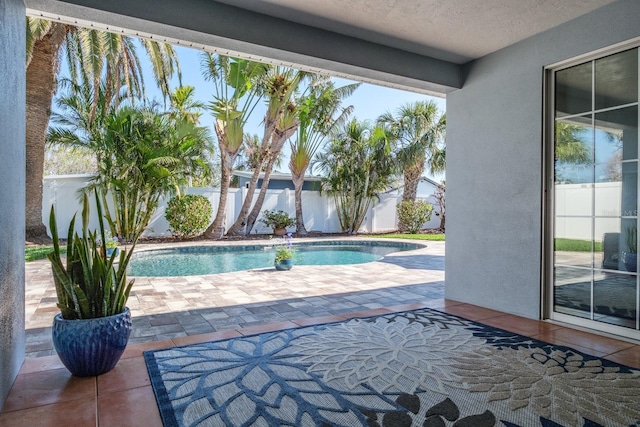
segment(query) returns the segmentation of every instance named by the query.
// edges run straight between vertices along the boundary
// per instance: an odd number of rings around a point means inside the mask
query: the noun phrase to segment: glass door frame
[[[542,228],[543,235],[541,252],[542,256],[541,270],[541,319],[546,320],[556,321],[603,332],[635,340],[640,340],[640,270],[636,277],[636,325],[635,329],[575,316],[554,311],[554,268],[555,264],[554,251],[555,223],[555,163],[554,154],[555,132],[555,73],[561,70],[596,60],[611,55],[635,48],[639,49],[638,59],[640,68],[640,38],[638,38],[546,66],[543,71],[543,124],[542,198],[542,213],[543,217]],[[638,181],[638,206],[640,210],[640,168],[639,166]],[[640,84],[638,84],[638,100],[640,106]],[[637,216],[637,224],[640,229],[640,212]],[[592,277],[591,298],[593,303],[593,279]],[[596,267],[592,266],[592,276]],[[640,124],[640,112],[637,124]],[[595,114],[592,108],[591,115]],[[640,80],[640,70],[638,78]]]

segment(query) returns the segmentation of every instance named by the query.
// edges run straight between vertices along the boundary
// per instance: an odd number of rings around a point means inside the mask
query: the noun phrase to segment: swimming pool
[[[246,246],[198,246],[142,251],[133,253],[127,274],[140,277],[156,277],[202,275],[213,274],[262,268],[273,267],[275,250],[274,245],[248,245]],[[295,243],[296,253],[294,260],[295,265],[337,265],[365,263],[379,260],[389,253],[416,249],[422,247],[417,244],[398,242],[361,241],[357,242],[345,241]]]

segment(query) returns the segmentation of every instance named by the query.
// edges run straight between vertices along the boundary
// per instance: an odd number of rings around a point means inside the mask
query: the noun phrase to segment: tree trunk
[[[276,156],[272,156],[269,162],[266,167],[261,187],[260,188],[260,192],[250,213],[247,218],[246,231],[246,235],[250,234],[251,231],[260,213],[266,194],[268,187],[273,166],[276,160]]]
[[[441,230],[444,234],[445,232],[445,215],[446,214],[442,213],[438,216],[440,217],[440,221],[439,230]]]
[[[424,171],[424,157],[421,161],[419,160],[413,165],[408,167],[404,169],[404,187],[402,199],[404,201],[415,201],[417,196],[417,189],[421,178]]]
[[[277,158],[281,151],[283,146],[287,139],[294,134],[298,126],[297,122],[292,126],[283,130],[274,130],[274,134],[271,146],[271,152],[268,157],[268,161],[258,197],[246,221],[245,235],[249,235],[260,213],[263,204],[270,179],[270,175]],[[263,155],[263,158],[267,157]]]
[[[231,173],[223,160],[221,173],[220,194],[219,203],[215,219],[207,229],[203,232],[203,237],[210,239],[220,239],[223,237],[225,229],[226,211],[227,200],[231,178]]]
[[[304,236],[308,234],[308,233],[304,225],[303,213],[302,208],[302,190],[304,182],[305,169],[301,173],[297,174],[292,173],[292,180],[294,185],[295,199],[296,223],[296,236]]]
[[[260,160],[260,165],[254,171],[247,190],[247,194],[244,200],[239,214],[234,224],[227,230],[227,235],[232,236],[242,236],[248,234],[246,230],[247,219],[259,178],[262,163]]]
[[[26,214],[25,223],[26,239],[31,242],[44,243],[51,242],[42,220],[43,196],[43,175],[46,135],[51,112],[52,100],[55,90],[58,67],[58,51],[65,38],[68,29],[64,24],[53,23],[48,33],[40,40],[35,43],[33,49],[33,57],[26,70]]]
[[[218,207],[215,219],[212,223],[205,231],[202,236],[209,239],[221,239],[225,232],[227,201],[234,163],[240,147],[230,146],[227,137],[225,122],[217,118],[214,122],[214,127],[218,140],[218,146],[220,150],[221,162],[221,171],[220,194]]]
[[[404,186],[402,198],[402,202],[415,202],[417,195],[417,189],[424,170],[424,159],[416,161],[412,166],[405,167],[404,171]],[[399,232],[404,233],[408,231],[408,227],[400,220],[398,222],[398,228]]]

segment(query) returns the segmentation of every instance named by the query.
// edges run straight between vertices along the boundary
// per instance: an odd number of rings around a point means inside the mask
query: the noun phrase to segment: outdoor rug
[[[366,426],[483,427],[634,426],[640,425],[640,371],[584,354],[570,348],[553,345],[430,309],[417,310],[269,333],[148,352],[144,355],[165,426]]]

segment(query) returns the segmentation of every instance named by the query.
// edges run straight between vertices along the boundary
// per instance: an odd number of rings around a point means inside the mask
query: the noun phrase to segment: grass
[[[586,252],[591,252],[593,242],[593,250],[596,252],[602,252],[602,242],[598,241],[579,240],[575,239],[555,238],[555,250],[558,251]]]
[[[416,240],[439,241],[445,241],[445,234],[417,234],[391,233],[389,234],[374,235],[376,236],[374,237],[389,238],[411,239]]]
[[[47,245],[45,246],[25,246],[25,260],[26,262],[38,260],[46,258],[47,254],[53,251],[53,245]],[[61,246],[61,252],[64,253],[66,252],[66,246]]]

